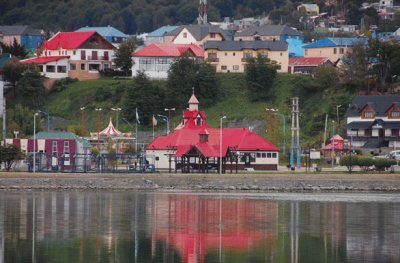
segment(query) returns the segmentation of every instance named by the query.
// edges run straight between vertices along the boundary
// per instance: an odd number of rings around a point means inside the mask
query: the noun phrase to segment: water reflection
[[[155,194],[116,192],[0,192],[0,262],[205,262],[400,262],[400,202],[385,201],[375,202],[335,202],[319,201],[273,200],[260,196],[245,197],[241,196],[178,194]]]

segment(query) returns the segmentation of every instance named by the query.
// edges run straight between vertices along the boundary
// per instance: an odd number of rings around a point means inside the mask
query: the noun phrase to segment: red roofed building
[[[294,73],[307,74],[314,74],[315,68],[321,65],[330,65],[334,66],[334,62],[333,64],[329,59],[330,58],[322,57],[290,57],[289,60],[289,65],[288,72],[294,74]]]
[[[189,109],[183,112],[183,122],[176,128],[174,132],[166,136],[161,136],[152,141],[146,148],[146,154],[158,156],[158,161],[157,165],[159,169],[179,169],[183,172],[207,172],[211,169],[219,169],[219,164],[220,156],[222,156],[223,170],[230,169],[237,169],[252,168],[255,170],[277,170],[279,155],[279,149],[257,134],[251,131],[247,128],[223,128],[221,133],[221,128],[213,128],[208,125],[206,121],[206,113],[198,109],[198,101],[194,94],[193,94],[189,101]],[[220,142],[222,136],[222,145]]]
[[[82,79],[95,79],[99,77],[99,71],[112,67],[111,62],[114,56],[115,47],[95,31],[88,32],[59,32],[48,40],[43,42],[40,53],[38,50],[37,57],[20,61],[24,64],[37,64],[41,73],[47,77],[57,79],[68,77]]]
[[[200,59],[204,59],[204,50],[193,44],[183,44],[161,43],[154,43],[143,48],[138,51],[133,53],[132,56],[134,62],[132,68],[132,75],[135,77],[138,71],[144,71],[150,78],[155,79],[166,79],[168,75],[168,71],[171,65],[177,58],[181,57],[185,53],[194,58]]]

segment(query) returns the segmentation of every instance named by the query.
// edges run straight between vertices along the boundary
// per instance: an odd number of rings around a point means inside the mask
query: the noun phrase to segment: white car
[[[394,150],[396,151],[391,151],[389,155],[390,157],[396,160],[400,160],[400,150]]]

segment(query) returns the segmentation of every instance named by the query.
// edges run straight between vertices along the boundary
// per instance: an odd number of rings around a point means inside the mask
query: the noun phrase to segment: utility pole
[[[297,168],[300,168],[301,157],[300,154],[301,150],[300,145],[300,136],[299,115],[299,99],[298,97],[294,97],[290,100],[292,100],[292,107],[291,112],[292,116],[291,137],[290,161],[290,166],[294,168],[294,152],[296,149],[297,159]],[[295,142],[295,135],[296,137],[296,145]]]

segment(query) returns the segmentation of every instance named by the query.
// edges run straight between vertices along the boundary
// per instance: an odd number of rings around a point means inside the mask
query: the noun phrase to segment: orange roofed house
[[[59,32],[48,40],[43,42],[40,54],[38,50],[37,57],[32,58],[20,61],[24,64],[37,64],[40,72],[46,77],[54,79],[59,79],[68,77],[73,78],[77,78],[81,80],[86,79],[95,79],[100,77],[99,71],[104,69],[111,68],[114,55],[115,47],[99,34],[94,31],[86,32]]]
[[[133,59],[132,74],[133,77],[137,75],[138,71],[143,71],[146,75],[152,79],[166,79],[168,76],[168,71],[170,67],[173,62],[184,54],[188,55],[194,59],[204,59],[204,51],[200,48],[194,44],[184,44],[162,43],[154,43],[135,52],[131,55]]]
[[[183,121],[170,135],[159,137],[152,141],[146,148],[146,154],[153,155],[158,159],[157,165],[159,169],[181,170],[183,172],[208,172],[213,169],[219,170],[220,164],[220,156],[222,156],[222,167],[223,171],[229,169],[240,169],[251,168],[255,170],[277,170],[279,155],[279,149],[275,146],[247,128],[223,128],[221,133],[221,128],[213,128],[208,125],[206,121],[206,113],[198,109],[199,102],[193,93],[189,101],[189,108],[183,111]]]

